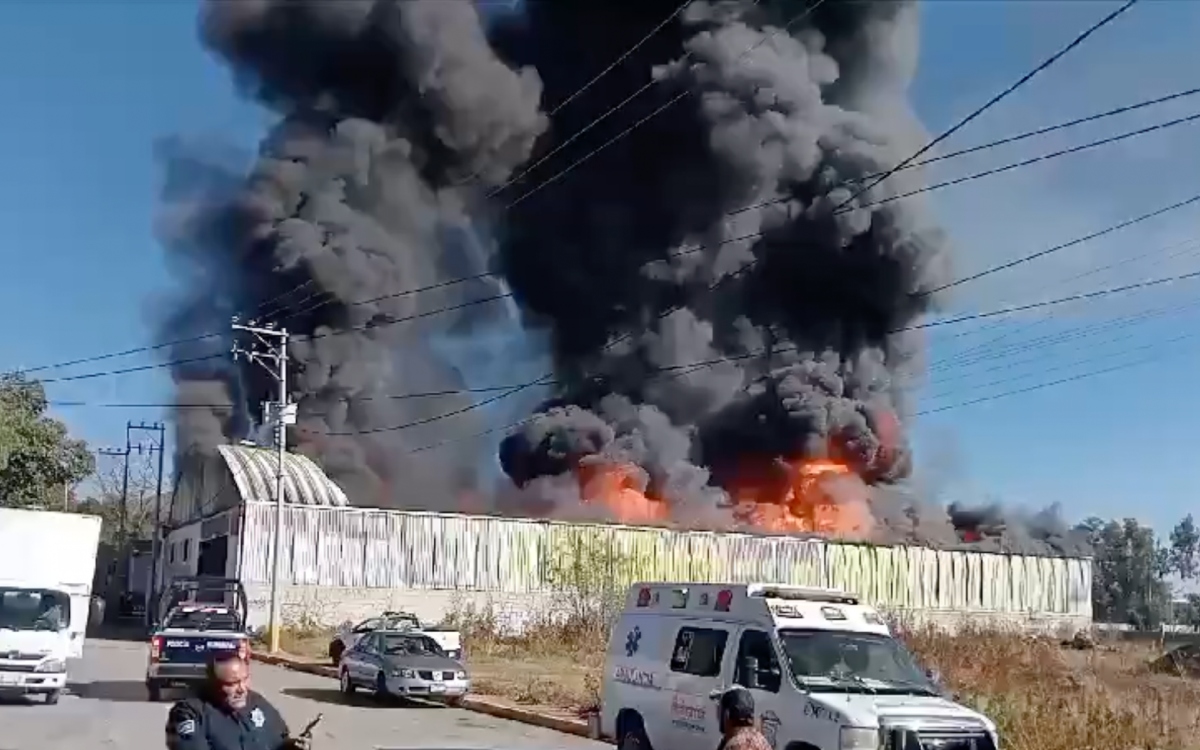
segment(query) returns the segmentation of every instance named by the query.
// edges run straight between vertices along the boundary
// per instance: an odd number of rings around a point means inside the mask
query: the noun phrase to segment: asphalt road
[[[319,712],[325,717],[314,733],[314,750],[353,750],[383,748],[412,748],[546,750],[560,748],[597,750],[608,745],[463,710],[429,705],[380,705],[368,697],[342,700],[334,680],[255,663],[252,668],[253,688],[268,698],[297,732]],[[84,659],[72,664],[71,691],[54,706],[42,705],[40,697],[0,703],[0,750],[71,750],[107,747],[122,750],[164,750],[164,725],[169,703],[148,703],[143,683],[145,645],[138,643],[88,638]]]

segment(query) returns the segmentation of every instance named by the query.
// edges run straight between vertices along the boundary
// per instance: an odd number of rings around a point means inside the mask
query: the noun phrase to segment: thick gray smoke
[[[163,234],[187,280],[184,302],[173,310],[163,336],[177,339],[225,325],[238,310],[285,323],[293,334],[291,391],[301,410],[290,442],[321,464],[357,504],[445,508],[476,483],[481,457],[469,449],[407,453],[412,447],[481,430],[468,399],[389,399],[399,393],[462,388],[464,376],[438,356],[437,337],[473,338],[510,308],[497,303],[400,323],[400,319],[512,290],[531,341],[546,338],[560,385],[554,397],[500,447],[501,464],[512,480],[498,500],[506,511],[570,518],[612,517],[593,492],[647,495],[661,522],[704,527],[749,523],[733,500],[782,498],[800,459],[834,459],[854,470],[823,489],[837,503],[868,505],[874,540],[948,544],[995,522],[917,501],[903,483],[913,464],[902,426],[909,409],[898,383],[921,365],[919,338],[901,331],[931,309],[934,290],[950,278],[947,245],[918,198],[879,202],[921,186],[919,169],[902,171],[840,210],[868,176],[894,166],[928,139],[906,102],[918,52],[916,6],[909,2],[828,0],[806,17],[800,0],[697,2],[580,96],[546,116],[675,9],[677,0],[612,3],[533,2],[489,30],[467,0],[213,0],[204,6],[203,37],[249,93],[279,114],[279,121],[248,169],[176,143],[164,150],[169,180]],[[178,366],[179,399],[214,405],[182,413],[180,445],[202,450],[244,432],[247,411],[273,397],[274,382],[251,364],[232,370],[214,360]],[[1011,521],[980,544],[1031,551],[1069,550],[1064,538]],[[541,182],[683,93],[688,94],[542,190]],[[493,269],[503,280],[454,284],[421,294],[396,294]],[[177,359],[220,352],[228,341],[175,347]],[[659,83],[598,125],[592,122],[653,78]],[[587,127],[588,131],[542,165],[536,160]]]
[[[474,5],[454,0],[316,3],[214,0],[203,7],[202,38],[233,70],[240,83],[281,116],[247,172],[174,144],[164,152],[168,178],[164,237],[186,274],[186,300],[171,316],[163,335],[170,339],[226,327],[235,311],[285,325],[292,333],[290,390],[299,404],[299,423],[288,438],[293,447],[313,457],[360,504],[454,508],[461,490],[474,486],[478,457],[446,450],[407,457],[409,448],[478,429],[466,398],[395,399],[394,394],[462,388],[461,375],[435,355],[430,336],[472,329],[481,315],[496,316],[498,304],[405,322],[425,312],[498,294],[498,283],[483,280],[419,294],[396,293],[485,272],[489,254],[469,218],[467,206],[482,190],[500,183],[525,159],[548,123],[539,110],[542,86],[535,72],[507,67],[493,53]],[[274,398],[275,382],[252,363],[232,372],[204,362],[175,368],[180,402],[215,404],[216,409],[181,409],[179,444],[183,450],[210,448],[245,431],[244,411]],[[175,347],[176,358],[194,357],[227,347],[227,341]],[[435,420],[403,430],[389,429],[463,409],[461,418]]]
[[[976,538],[966,519],[918,501],[901,484],[913,466],[901,425],[908,408],[898,382],[920,364],[918,336],[897,331],[915,323],[935,303],[931,291],[950,280],[946,242],[918,199],[881,202],[921,186],[920,170],[901,171],[838,212],[868,177],[898,165],[928,139],[906,102],[917,61],[918,21],[914,2],[832,2],[785,30],[805,3],[696,2],[670,27],[553,119],[547,145],[580,130],[653,77],[661,83],[572,145],[563,160],[578,158],[686,90],[689,95],[507,213],[501,255],[505,275],[532,320],[549,322],[559,375],[567,387],[501,447],[501,465],[523,491],[514,501],[533,512],[607,512],[587,491],[590,463],[638,469],[626,485],[667,505],[671,522],[706,525],[714,515],[732,521],[748,495],[779,503],[794,484],[797,459],[831,459],[850,465],[858,479],[837,478],[825,492],[833,502],[866,505],[876,524],[863,534],[877,540],[953,544]],[[644,3],[534,4],[497,39],[509,60],[541,71],[550,103],[567,98],[599,60],[615,59],[675,5],[664,0]],[[1010,522],[1007,528],[978,542],[994,548],[1068,551],[1064,538]],[[515,197],[538,183],[537,174],[512,190]],[[712,367],[688,368],[688,363],[730,357]]]

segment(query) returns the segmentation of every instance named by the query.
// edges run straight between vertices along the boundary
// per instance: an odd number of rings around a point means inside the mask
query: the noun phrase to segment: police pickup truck
[[[204,680],[207,660],[215,652],[236,652],[244,658],[249,656],[249,636],[245,630],[247,603],[245,590],[237,579],[195,577],[176,579],[161,595],[157,625],[151,636],[145,683],[151,701],[160,701],[165,687],[196,685]]]

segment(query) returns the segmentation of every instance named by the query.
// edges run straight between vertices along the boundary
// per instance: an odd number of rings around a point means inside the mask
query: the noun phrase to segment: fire
[[[645,483],[644,472],[638,467],[625,464],[601,463],[586,463],[578,465],[577,472],[583,501],[588,504],[604,506],[618,522],[633,524],[664,521],[668,515],[665,503],[647,496],[643,490]]]
[[[732,494],[735,504],[734,515],[743,523],[768,531],[780,533],[809,533],[840,538],[866,538],[875,524],[867,499],[867,486],[846,464],[827,460],[792,460],[781,463],[782,480],[739,482]]]
[[[827,460],[794,460],[775,464],[770,478],[738,482],[731,493],[734,504],[733,512],[737,521],[760,530],[778,533],[806,533],[846,539],[865,539],[875,525],[867,499],[867,488],[862,479],[845,464]],[[610,462],[580,463],[576,471],[584,504],[603,507],[617,521],[633,524],[662,522],[668,519],[668,509],[665,503],[645,493],[646,479],[644,471],[637,466]]]

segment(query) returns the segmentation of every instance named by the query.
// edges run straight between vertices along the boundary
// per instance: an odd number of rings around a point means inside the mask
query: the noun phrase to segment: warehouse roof
[[[229,445],[221,445],[218,449],[231,473],[242,500],[252,502],[274,502],[278,455],[274,449]],[[299,454],[284,453],[284,502],[313,506],[344,507],[349,505],[346,495],[312,460]]]

